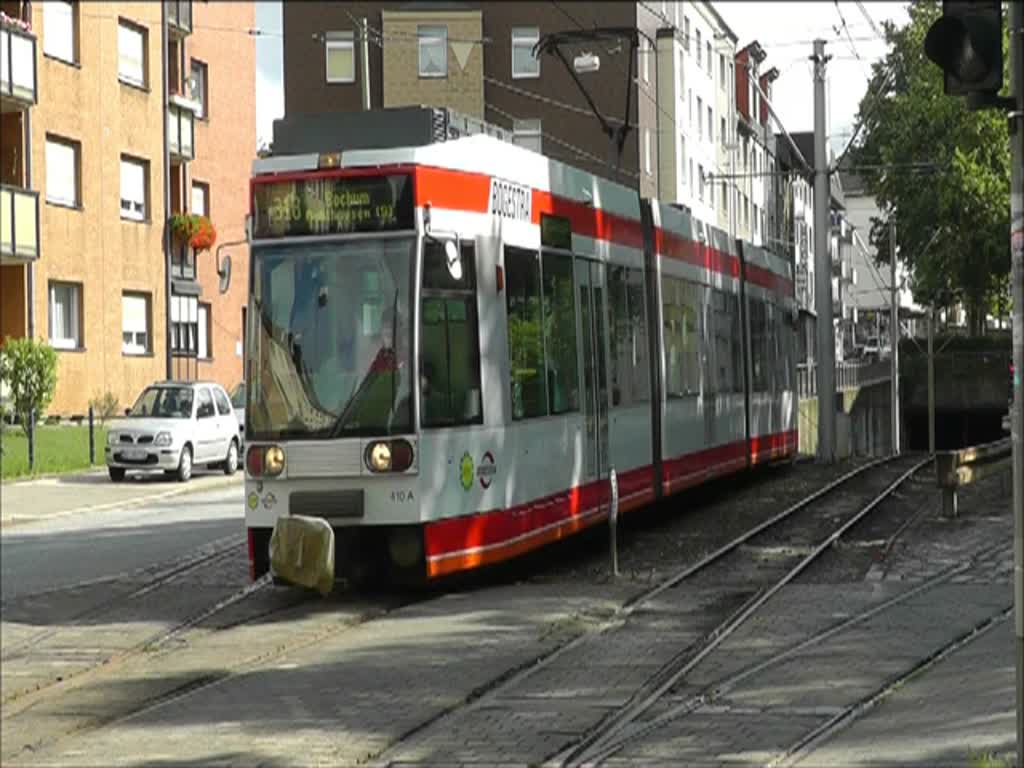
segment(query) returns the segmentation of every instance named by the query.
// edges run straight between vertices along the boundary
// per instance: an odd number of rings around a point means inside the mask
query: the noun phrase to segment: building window
[[[197,329],[198,333],[197,346],[197,356],[202,359],[212,359],[212,338],[211,327],[212,311],[209,304],[201,303],[197,303]]]
[[[420,77],[429,78],[445,78],[447,74],[447,26],[428,26],[422,25],[417,27],[418,35],[418,69]]]
[[[651,152],[650,129],[644,129],[644,169],[647,174],[651,174],[652,172]]]
[[[49,285],[49,333],[51,347],[62,349],[81,349],[83,345],[81,333],[82,319],[82,284],[51,281]]]
[[[713,112],[710,104],[707,109],[708,129],[708,138],[710,142],[714,143],[714,135]]]
[[[688,89],[688,120],[691,127],[693,123],[693,98],[692,89]]]
[[[150,295],[142,293],[126,293],[122,293],[122,352],[126,355],[144,355],[151,353],[150,314]]]
[[[198,303],[195,297],[172,295],[171,300],[171,343],[172,353],[177,356],[196,356],[198,351]]]
[[[701,118],[703,111],[703,103],[702,99],[699,95],[697,98],[697,119],[699,139],[703,139],[703,122]]]
[[[209,185],[203,182],[193,181],[191,195],[191,207],[190,209],[192,213],[208,217],[210,216],[209,209]]]
[[[542,124],[540,119],[529,119],[527,120],[515,120],[513,123],[513,142],[517,145],[531,150],[538,153],[542,153]]]
[[[54,57],[69,63],[76,63],[77,59],[76,32],[76,6],[71,2],[66,2],[62,0],[49,0],[41,4],[43,9],[43,50],[46,55]]]
[[[690,34],[691,30],[689,17],[684,17],[684,40],[687,50],[689,50],[690,44]]]
[[[685,187],[686,183],[686,178],[685,174],[686,168],[686,143],[684,134],[680,134],[680,172],[681,182]]]
[[[695,190],[694,183],[694,172],[692,158],[688,159],[688,167],[689,187],[691,190]]]
[[[120,209],[122,218],[140,221],[146,220],[148,216],[147,191],[148,162],[122,155],[120,163]]]
[[[719,53],[719,87],[724,90],[727,82],[726,75],[726,67],[724,54]]]
[[[698,195],[700,200],[703,201],[704,199],[705,186],[704,171],[702,164],[698,164]]]
[[[129,84],[145,88],[147,84],[146,71],[146,30],[142,28],[124,20],[120,20],[118,30],[118,75],[120,80]]]
[[[706,42],[706,58],[707,70],[709,74],[713,77],[713,66],[712,49],[710,40]]]
[[[533,54],[533,49],[539,39],[539,27],[513,27],[511,31],[512,47],[512,79],[538,78],[540,74],[540,59]]]
[[[702,67],[702,37],[700,29],[696,29],[696,47],[697,63],[698,67]]]
[[[191,76],[193,79],[193,86],[191,94],[192,100],[199,104],[199,109],[196,114],[196,118],[203,119],[208,118],[208,68],[206,64],[196,59],[191,59]]]
[[[353,31],[326,32],[325,47],[326,77],[327,83],[355,83],[354,35]]]
[[[720,141],[724,147],[727,143],[727,137],[726,122],[725,117],[720,117]]]
[[[73,207],[78,207],[80,203],[79,189],[80,143],[47,135],[45,156],[46,170],[46,200],[51,203]]]

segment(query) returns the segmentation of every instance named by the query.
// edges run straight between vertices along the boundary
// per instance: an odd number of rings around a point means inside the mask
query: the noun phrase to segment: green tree
[[[873,75],[859,107],[858,120],[863,121],[862,141],[850,151],[853,166],[876,166],[858,170],[882,211],[895,211],[900,258],[908,264],[915,301],[942,307],[961,301],[967,309],[971,334],[983,332],[985,312],[998,305],[1008,283],[1010,263],[1008,243],[1010,164],[1006,117],[998,110],[969,111],[963,98],[944,95],[942,71],[924,55],[924,38],[932,22],[941,15],[941,4],[927,0],[909,5],[910,22],[902,28],[885,22],[885,36],[890,48],[888,55],[873,67]],[[888,265],[890,252],[888,222],[875,218],[869,237],[878,250],[878,262]],[[932,171],[911,170],[909,163],[935,163]]]
[[[47,343],[27,338],[15,338],[7,337],[0,351],[0,381],[9,392],[12,410],[18,417],[27,435],[30,427],[30,414],[43,412],[54,396],[56,385],[56,353]]]

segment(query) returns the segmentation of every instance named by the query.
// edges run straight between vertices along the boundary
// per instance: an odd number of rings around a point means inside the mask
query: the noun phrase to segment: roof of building
[[[714,17],[716,21],[724,32],[730,37],[734,44],[738,41],[738,37],[734,31],[729,26],[715,8],[713,4],[707,0],[704,1],[704,6]]]

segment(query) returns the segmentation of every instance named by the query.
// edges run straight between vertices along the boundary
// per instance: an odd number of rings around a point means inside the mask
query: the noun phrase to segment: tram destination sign
[[[305,179],[259,182],[254,185],[253,239],[390,231],[414,228],[412,178],[408,173],[374,176],[313,177]]]

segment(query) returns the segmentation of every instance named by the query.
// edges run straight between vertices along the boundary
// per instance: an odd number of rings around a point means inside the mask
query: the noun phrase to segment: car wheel
[[[187,482],[190,478],[192,474],[193,464],[192,450],[190,446],[185,445],[182,450],[176,475],[178,480],[182,482]]]
[[[124,480],[127,471],[123,468],[113,467],[108,467],[109,476],[112,482],[120,482]]]
[[[224,461],[223,468],[224,474],[228,475],[232,475],[238,470],[239,454],[238,443],[233,439],[230,443],[226,460]]]

